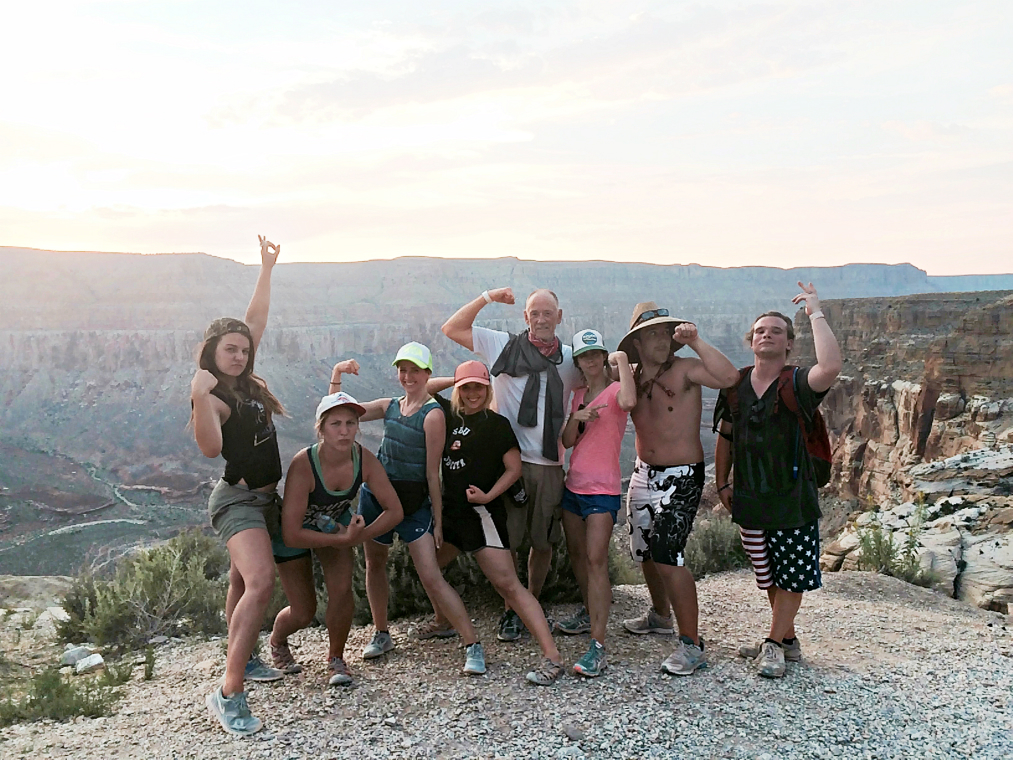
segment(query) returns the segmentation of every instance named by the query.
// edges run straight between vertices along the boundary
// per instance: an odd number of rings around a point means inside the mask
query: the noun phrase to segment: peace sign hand
[[[807,315],[810,316],[820,310],[820,302],[815,288],[811,282],[805,285],[800,281],[796,282],[803,292],[795,296],[791,301],[797,305],[804,302]]]
[[[273,267],[280,253],[280,245],[273,244],[264,236],[258,235],[261,249],[262,266],[268,268]]]

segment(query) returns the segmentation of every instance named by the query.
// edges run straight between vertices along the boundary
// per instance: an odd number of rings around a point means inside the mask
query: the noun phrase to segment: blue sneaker
[[[363,659],[375,659],[394,649],[394,643],[388,631],[377,631],[371,641],[365,648],[362,655]]]
[[[568,635],[575,635],[589,632],[591,628],[589,613],[582,605],[572,617],[556,622],[553,629]]]
[[[606,656],[604,647],[596,640],[592,638],[588,650],[573,667],[574,672],[585,677],[598,677],[607,666]]]
[[[279,680],[284,677],[283,671],[266,666],[257,655],[252,655],[245,666],[244,679],[257,682],[271,682]]]
[[[483,646],[478,642],[466,647],[466,662],[464,668],[464,672],[471,675],[481,675],[486,673],[486,667]]]
[[[703,649],[704,643],[701,637],[699,646],[695,645],[689,637],[680,636],[679,646],[669,657],[664,660],[661,667],[662,671],[671,675],[690,675],[698,669],[706,667],[706,660]]]
[[[206,703],[212,715],[228,733],[240,736],[250,736],[263,728],[262,721],[252,716],[248,707],[245,692],[239,692],[229,697],[224,696],[220,686],[206,696]]]

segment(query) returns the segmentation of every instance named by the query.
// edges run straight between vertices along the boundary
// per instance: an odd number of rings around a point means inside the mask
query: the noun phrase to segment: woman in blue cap
[[[432,601],[442,609],[467,645],[464,672],[477,675],[486,672],[484,653],[468,614],[458,594],[444,579],[437,562],[436,550],[442,543],[442,509],[440,471],[446,428],[444,412],[427,390],[427,383],[432,373],[432,356],[428,347],[412,341],[400,348],[392,364],[397,368],[399,381],[405,392],[400,398],[382,398],[364,403],[360,421],[384,419],[384,430],[378,457],[399,498],[403,511],[403,520],[392,529],[364,543],[367,596],[376,631],[363,653],[363,659],[378,658],[395,647],[387,626],[387,606],[389,591],[386,563],[395,531],[407,546],[422,585]],[[362,486],[359,511],[368,527],[384,512],[370,488]],[[332,373],[330,392],[341,390],[341,374],[358,374],[358,364],[354,359],[336,363]]]

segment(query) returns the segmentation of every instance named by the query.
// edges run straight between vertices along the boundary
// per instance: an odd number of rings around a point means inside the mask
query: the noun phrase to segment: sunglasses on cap
[[[658,317],[668,317],[669,313],[668,309],[662,308],[658,308],[656,309],[648,310],[640,314],[637,318],[634,326]]]

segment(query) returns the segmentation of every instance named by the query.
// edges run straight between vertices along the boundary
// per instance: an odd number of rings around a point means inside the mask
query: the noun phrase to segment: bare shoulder
[[[697,384],[690,380],[688,374],[692,368],[702,364],[701,359],[694,357],[688,357],[674,356],[672,365],[662,377],[663,380],[667,379],[672,381],[675,384],[681,384],[684,391],[689,390]]]

